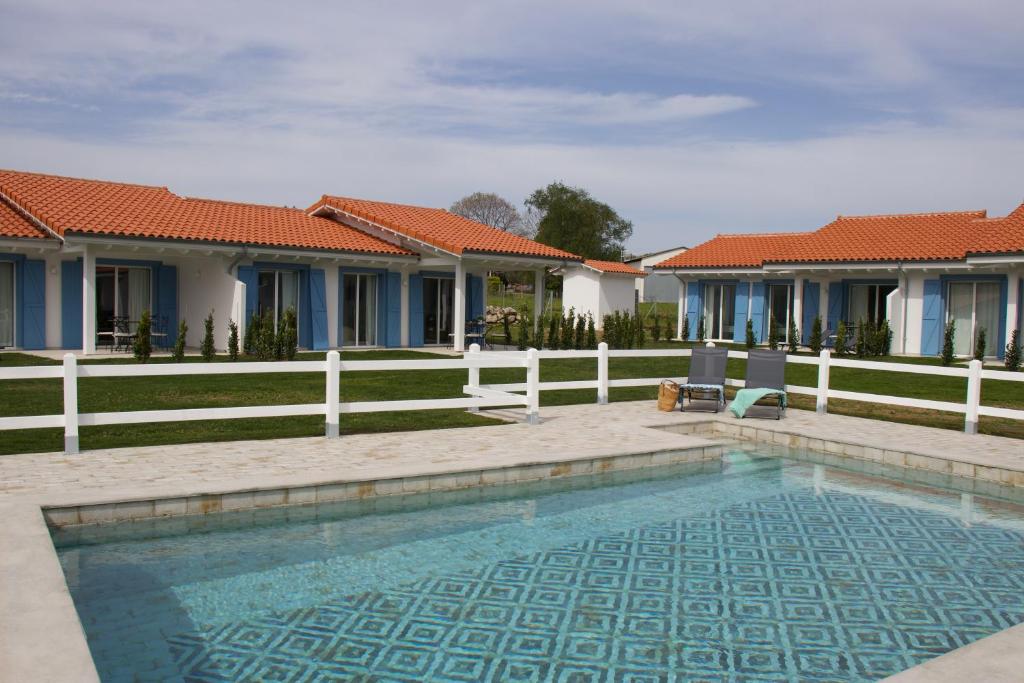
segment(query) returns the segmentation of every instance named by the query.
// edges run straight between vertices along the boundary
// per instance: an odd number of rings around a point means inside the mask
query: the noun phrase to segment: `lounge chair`
[[[679,401],[681,405],[681,410],[686,411],[686,398],[689,398],[690,410],[694,410],[693,401],[713,401],[715,414],[725,405],[724,389],[728,356],[728,350],[723,348],[695,348],[691,354],[689,373],[686,383],[680,385]]]
[[[775,408],[775,419],[781,419],[786,409],[785,372],[786,355],[784,351],[775,351],[760,349],[752,349],[748,353],[745,387],[738,391],[729,408],[737,417],[743,418],[751,406],[769,406]]]

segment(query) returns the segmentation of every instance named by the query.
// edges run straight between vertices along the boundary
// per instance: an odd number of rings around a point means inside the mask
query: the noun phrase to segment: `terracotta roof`
[[[13,206],[0,198],[0,237],[17,238],[47,238],[51,236],[38,227]]]
[[[600,272],[626,275],[630,275],[636,277],[644,277],[648,274],[642,270],[634,268],[622,262],[586,259],[583,264]]]
[[[504,254],[578,261],[583,260],[575,255],[465,218],[441,209],[325,195],[306,211],[312,213],[324,208],[333,208],[363,219],[411,238],[454,254],[469,252]]]
[[[60,235],[75,233],[128,237],[200,241],[395,255],[413,255],[413,253],[382,240],[331,220],[310,216],[299,209],[181,197],[163,187],[159,187],[0,170],[0,191]]]
[[[721,234],[710,240],[655,265],[655,268],[755,268],[761,267],[768,256],[786,248],[792,243],[806,237],[809,233],[767,233],[763,234]]]
[[[983,229],[967,251],[970,253],[982,254],[1005,253],[1019,253],[1024,252],[1024,204],[1021,204],[1018,208],[1005,217],[983,221]]]

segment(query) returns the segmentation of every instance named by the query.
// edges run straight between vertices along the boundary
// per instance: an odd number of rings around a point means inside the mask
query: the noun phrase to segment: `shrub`
[[[1012,371],[1018,371],[1021,365],[1022,357],[1021,345],[1019,337],[1019,330],[1012,330],[1010,342],[1006,346],[1004,360],[1004,364],[1007,370]]]
[[[254,316],[253,323],[254,327],[253,334],[253,352],[259,361],[267,361],[272,360],[276,357],[277,343],[275,329],[272,316],[261,316]]]
[[[530,330],[528,321],[526,315],[520,315],[517,323],[518,333],[518,342],[517,346],[520,351],[525,351],[529,345],[529,338]]]
[[[699,316],[696,333],[697,340],[700,344],[704,344],[705,340],[705,327],[704,316]]]
[[[955,320],[951,318],[945,327],[943,338],[943,344],[941,352],[941,362],[943,366],[949,366],[954,362],[955,358],[954,346],[955,328]]]
[[[279,348],[279,359],[282,357],[289,361],[294,360],[298,352],[297,321],[296,313],[293,307],[289,307],[284,313],[282,317],[282,324],[283,330],[279,336],[278,348]]]
[[[595,320],[592,314],[588,312],[587,316],[586,343],[586,348],[596,350],[598,345]]]
[[[549,326],[547,344],[550,349],[556,350],[560,348],[559,335],[561,324],[561,317],[552,313],[549,319]]]
[[[572,350],[574,343],[574,337],[575,309],[571,307],[561,320],[560,343],[561,350]]]
[[[502,313],[502,320],[504,339],[505,346],[510,346],[512,343],[511,316],[507,311]]]
[[[142,314],[136,330],[133,342],[133,351],[135,359],[139,362],[146,363],[150,359],[152,351],[152,342],[151,338],[152,328],[152,322],[149,310],[144,310]]]
[[[635,336],[634,341],[637,349],[642,349],[646,344],[646,331],[643,323],[643,319],[638,315],[634,315],[634,324]]]
[[[228,351],[230,360],[233,362],[237,361],[239,356],[239,340],[238,325],[234,321],[229,319],[228,327],[229,325]]]
[[[861,359],[867,355],[867,349],[865,331],[865,325],[863,320],[859,320],[856,327],[856,333],[854,345],[855,355]]]
[[[262,322],[258,313],[254,313],[251,318],[246,328],[244,337],[243,350],[245,354],[256,354],[256,339],[262,328]]]
[[[768,344],[769,349],[773,350],[777,350],[779,345],[779,334],[776,320],[773,315],[769,315]]]
[[[214,339],[214,321],[213,312],[212,310],[204,320],[204,334],[201,346],[201,352],[204,362],[212,362],[215,356]]]
[[[985,356],[987,341],[987,335],[985,327],[979,327],[977,333],[975,343],[974,359],[979,360],[983,360]]]
[[[587,317],[582,314],[578,314],[576,318],[574,348],[577,350],[583,350],[586,346],[587,328]]]
[[[789,323],[788,332],[789,343],[788,344],[790,353],[796,353],[799,349],[800,344],[799,331],[793,319],[791,318]]]
[[[544,341],[544,320],[540,313],[538,312],[535,322],[535,327],[533,331],[534,337],[532,347],[538,350],[542,350],[545,348]]]
[[[848,352],[849,338],[849,332],[847,327],[845,321],[839,321],[836,332],[835,351],[838,355],[844,355]]]
[[[756,336],[754,332],[752,319],[747,319],[745,333],[745,345],[747,349],[751,349],[755,347],[757,343]]]
[[[819,355],[823,347],[823,340],[822,321],[820,316],[816,316],[812,324],[812,327],[809,339],[809,346],[812,352]]]
[[[188,328],[186,321],[182,318],[179,322],[175,344],[173,354],[173,358],[174,362],[179,363],[184,362],[186,339]]]
[[[876,332],[876,355],[883,356],[888,356],[891,351],[891,346],[893,338],[893,332],[889,325],[887,320],[883,320]]]
[[[662,332],[660,322],[660,317],[656,312],[653,316],[653,323],[651,331],[652,333],[652,337],[655,342],[659,342],[661,340]]]
[[[690,337],[690,329],[689,318],[688,314],[683,316],[682,332],[681,336],[683,341],[688,341]]]

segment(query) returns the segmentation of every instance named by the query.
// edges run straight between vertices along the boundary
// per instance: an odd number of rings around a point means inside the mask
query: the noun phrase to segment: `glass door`
[[[132,333],[145,311],[149,310],[152,314],[151,286],[151,273],[149,268],[117,266],[97,266],[95,279],[96,294],[97,332],[103,334],[114,334],[114,318],[123,319]]]
[[[774,318],[779,335],[787,343],[791,342],[788,337],[793,305],[793,286],[788,284],[769,284],[768,289],[768,315]]]
[[[987,344],[986,355],[994,356],[1002,341],[998,338],[1000,311],[1000,292],[998,283],[986,282],[954,282],[949,284],[947,314],[947,322],[954,321],[956,325],[954,335],[954,353],[959,356],[973,356],[978,332],[982,329],[986,330]]]
[[[712,284],[705,285],[704,304],[704,316],[706,337],[710,340],[732,341],[734,333],[735,284]]]
[[[438,278],[424,277],[423,285],[424,344],[449,344],[454,329],[453,320],[454,280],[447,278]]]
[[[342,346],[373,346],[377,344],[377,274],[343,274],[343,323]]]
[[[849,289],[847,322],[854,325],[862,321],[866,323],[871,321],[877,328],[886,318],[886,306],[888,296],[896,289],[896,285],[851,285]]]
[[[15,293],[14,264],[10,262],[0,262],[0,347],[14,347],[15,329]]]
[[[274,271],[260,271],[257,276],[257,303],[260,315],[272,317],[275,327],[279,324],[287,308],[292,308],[296,315],[296,319],[298,323],[298,272],[291,270],[276,270]]]

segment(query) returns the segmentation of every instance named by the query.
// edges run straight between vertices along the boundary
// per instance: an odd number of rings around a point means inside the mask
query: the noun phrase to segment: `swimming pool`
[[[719,462],[429,495],[399,496],[339,504],[54,531],[54,541],[102,680],[450,680],[617,681],[694,680],[875,680],[1024,621],[1024,506],[816,464],[815,455],[772,447],[735,447]]]

